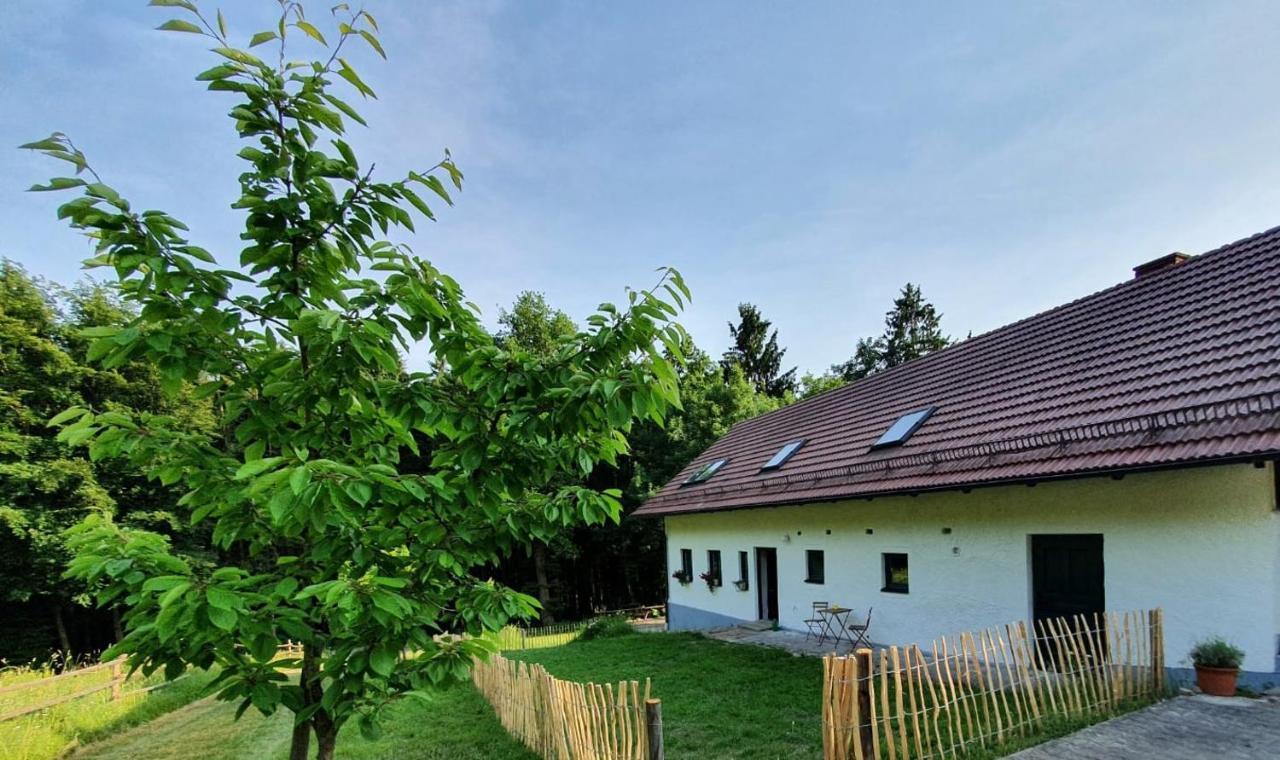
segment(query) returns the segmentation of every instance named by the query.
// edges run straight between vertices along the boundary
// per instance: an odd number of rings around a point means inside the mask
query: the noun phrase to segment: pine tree
[[[907,282],[885,318],[885,331],[877,338],[863,338],[859,340],[854,355],[850,360],[832,367],[832,372],[847,381],[853,381],[912,360],[947,346],[952,340],[941,331],[941,316],[933,305],[924,299],[920,287]]]
[[[734,346],[724,354],[722,364],[726,370],[734,366],[739,367],[747,379],[760,392],[773,397],[780,398],[795,390],[796,384],[794,367],[784,373],[781,370],[782,359],[787,350],[778,347],[776,328],[770,333],[771,322],[763,318],[758,308],[750,303],[743,303],[738,306],[739,324],[728,323]]]

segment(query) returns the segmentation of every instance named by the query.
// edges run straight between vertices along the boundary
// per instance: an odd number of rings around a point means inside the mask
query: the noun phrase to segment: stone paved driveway
[[[1117,760],[1158,758],[1166,760],[1248,760],[1280,757],[1280,701],[1269,699],[1220,698],[1196,695],[1171,699],[1148,708],[1116,718],[1010,756],[1019,760],[1044,760],[1063,758],[1074,760]]]
[[[796,655],[819,656],[830,654],[848,654],[852,647],[843,639],[837,647],[831,639],[821,643],[815,638],[796,631],[784,630],[772,630],[769,623],[765,621],[703,631],[708,637],[733,643],[748,644],[782,649]],[[872,643],[871,648],[877,651],[882,647]]]

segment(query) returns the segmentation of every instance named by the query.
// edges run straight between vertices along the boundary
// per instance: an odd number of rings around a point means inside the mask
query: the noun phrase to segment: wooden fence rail
[[[110,696],[113,701],[123,698],[124,692],[123,688],[126,678],[123,659],[118,659],[113,661],[72,671],[66,671],[57,675],[16,684],[5,688],[4,692],[9,693],[33,690],[48,686],[55,681],[61,682],[68,676],[90,674],[110,667],[111,672],[108,681],[67,694],[24,705],[0,714],[0,724],[34,713],[53,708],[110,689]]]
[[[662,757],[660,703],[650,697],[650,685],[647,678],[642,688],[638,681],[624,681],[614,684],[577,683],[554,678],[540,665],[508,660],[497,654],[474,662],[472,681],[489,702],[507,731],[546,760],[652,760]]]
[[[824,760],[902,760],[956,756],[1034,732],[1049,718],[1105,714],[1127,700],[1153,700],[1164,691],[1163,615],[1160,609],[1041,620],[1031,627],[1022,622],[937,640],[926,651],[915,645],[859,650],[850,655],[825,657],[822,711]]]

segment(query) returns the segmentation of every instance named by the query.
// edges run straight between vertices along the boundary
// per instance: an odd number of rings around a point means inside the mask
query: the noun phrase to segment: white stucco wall
[[[669,573],[680,567],[680,548],[693,549],[695,580],[686,586],[669,579],[669,602],[745,621],[757,619],[755,547],[777,548],[780,625],[801,631],[814,599],[843,604],[862,612],[874,606],[872,640],[891,643],[926,642],[942,634],[1031,618],[1030,534],[1103,533],[1107,609],[1126,610],[1163,606],[1166,620],[1166,654],[1169,666],[1186,665],[1186,653],[1195,641],[1211,634],[1223,634],[1247,652],[1244,670],[1273,673],[1280,622],[1280,515],[1276,511],[1271,469],[1246,464],[1129,475],[1118,481],[1106,477],[972,490],[847,502],[666,517]],[[882,552],[906,552],[910,559],[910,592],[906,595],[882,592]],[[722,550],[724,586],[712,593],[696,575],[706,569],[706,549]],[[825,549],[825,585],[805,584],[805,549]],[[750,590],[742,593],[733,587],[740,550],[750,551]]]

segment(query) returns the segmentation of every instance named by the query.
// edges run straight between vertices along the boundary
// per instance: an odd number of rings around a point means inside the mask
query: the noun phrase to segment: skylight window
[[[708,480],[727,464],[728,458],[722,458],[713,461],[707,464],[696,472],[685,481],[683,485],[690,485],[704,482]]]
[[[903,444],[931,415],[935,411],[935,407],[929,407],[902,415],[870,448],[875,449]]]
[[[799,439],[787,443],[767,462],[762,466],[761,470],[768,470],[780,468],[784,464],[798,451],[805,442],[805,439]]]

